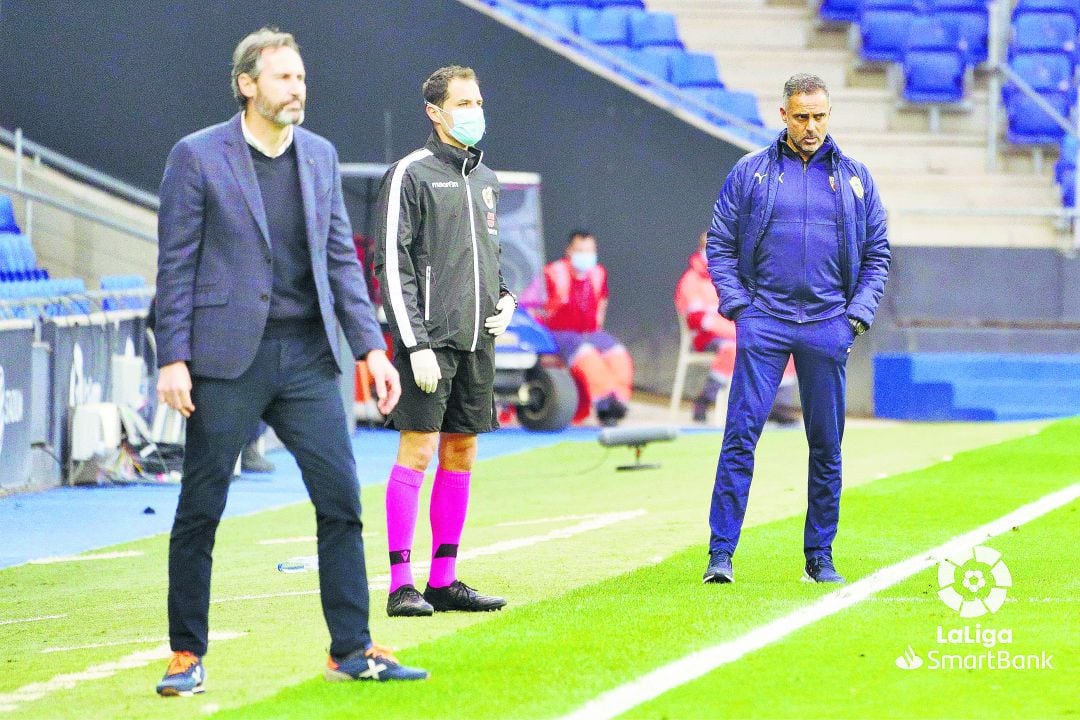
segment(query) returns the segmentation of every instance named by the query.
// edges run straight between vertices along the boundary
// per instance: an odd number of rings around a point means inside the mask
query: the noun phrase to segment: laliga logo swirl
[[[952,610],[958,610],[962,618],[972,618],[995,612],[1001,607],[1012,584],[1011,574],[997,551],[983,546],[978,546],[964,555],[945,559],[938,565],[939,596]]]

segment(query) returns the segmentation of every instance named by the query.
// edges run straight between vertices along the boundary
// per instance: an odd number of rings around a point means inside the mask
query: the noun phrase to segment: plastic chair
[[[951,28],[961,40],[966,57],[966,63],[973,66],[986,62],[988,58],[989,14],[984,5],[981,9],[963,8],[948,8],[934,12],[934,18]]]
[[[713,88],[691,88],[687,90],[703,101],[727,113],[757,126],[763,126],[758,110],[757,99],[753,94],[747,92]],[[727,120],[717,115],[716,120],[722,124],[728,124]]]
[[[862,44],[861,55],[865,60],[880,62],[901,62],[906,44],[910,27],[916,16],[915,5],[909,0],[866,0],[859,22],[859,30]]]
[[[662,80],[667,80],[669,73],[669,59],[670,55],[661,53],[651,52],[647,50],[634,50],[627,48],[619,48],[614,51],[618,56],[642,72],[650,74]]]
[[[629,18],[629,44],[633,47],[638,48],[662,46],[666,47],[685,48],[679,36],[675,16],[665,12],[633,12]]]
[[[8,233],[18,234],[22,231],[15,220],[13,204],[11,198],[5,195],[0,195],[0,233]]]
[[[610,46],[629,46],[629,17],[630,11],[620,8],[608,8],[593,14],[578,17],[577,25],[579,34],[585,39],[599,45]]]
[[[1006,102],[1006,112],[1008,120],[1006,139],[1009,143],[1042,145],[1059,143],[1065,135],[1064,129],[1060,126],[1025,94],[1016,92]],[[1039,92],[1040,96],[1050,104],[1060,114],[1068,118],[1072,96],[1071,92]]]
[[[956,103],[963,100],[966,59],[958,36],[953,28],[932,17],[918,17],[912,24],[903,59],[904,84],[903,95],[908,102],[935,103]]]
[[[684,316],[678,315],[679,334],[679,349],[676,362],[676,370],[669,405],[669,416],[670,422],[674,423],[678,414],[684,391],[688,368],[693,365],[711,366],[715,356],[715,351],[698,351],[693,348],[693,341],[694,333],[689,328]],[[726,413],[726,400],[729,389],[730,383],[725,383],[715,401],[713,412],[713,423],[717,425],[723,425]]]
[[[823,20],[831,22],[845,22],[849,23],[858,21],[860,17],[864,0],[823,0],[818,11],[819,15]]]
[[[1077,19],[1072,14],[1056,13],[1025,13],[1014,19],[1012,25],[1012,38],[1009,49],[1011,55],[1028,52],[1059,52],[1075,57],[1078,28]]]
[[[723,84],[719,77],[715,57],[707,53],[693,52],[672,53],[669,58],[669,79],[674,85],[685,88],[690,87],[723,88]]]

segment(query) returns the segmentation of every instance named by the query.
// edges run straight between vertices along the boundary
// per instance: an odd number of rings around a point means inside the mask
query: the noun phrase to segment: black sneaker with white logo
[[[804,568],[803,582],[826,583],[835,583],[840,584],[845,583],[845,579],[836,571],[831,556],[827,555],[815,555],[808,559]]]
[[[387,603],[387,614],[391,617],[407,617],[430,616],[435,612],[433,608],[413,585],[403,585],[388,595]]]
[[[451,585],[440,588],[434,588],[429,584],[423,594],[424,599],[438,612],[452,611],[475,612],[482,612],[498,610],[506,605],[506,599],[499,597],[482,595],[459,580],[455,580]]]
[[[723,551],[711,552],[710,555],[709,564],[703,576],[703,583],[707,584],[712,583],[724,584],[733,583],[734,579],[731,555]]]

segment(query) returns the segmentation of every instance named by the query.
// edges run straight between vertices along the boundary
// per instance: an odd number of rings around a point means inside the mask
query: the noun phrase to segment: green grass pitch
[[[736,558],[736,585],[703,587],[707,509],[719,435],[693,435],[647,449],[647,460],[661,462],[661,470],[617,474],[625,455],[578,442],[483,462],[475,472],[473,501],[462,547],[484,552],[460,563],[460,577],[483,590],[508,596],[511,605],[499,614],[388,620],[383,611],[386,590],[373,590],[372,622],[376,641],[396,646],[403,661],[432,669],[431,681],[414,685],[327,684],[320,677],[327,642],[313,574],[281,575],[273,567],[288,556],[314,554],[314,542],[264,546],[259,540],[309,536],[315,531],[311,508],[304,504],[225,521],[218,532],[210,628],[234,636],[211,644],[206,695],[162,701],[152,693],[166,663],[153,656],[165,637],[165,536],[109,548],[142,552],[142,556],[56,565],[29,565],[0,571],[0,618],[65,615],[59,619],[0,627],[0,718],[334,717],[427,718],[557,718],[602,693],[693,651],[723,641],[806,605],[832,589],[799,583],[806,458],[801,432],[772,432],[763,436],[746,530]],[[1068,717],[1077,711],[1077,552],[1078,503],[1074,503],[987,544],[1002,552],[1015,580],[1007,602],[997,613],[980,619],[983,628],[1011,628],[1015,652],[1051,652],[1053,671],[901,670],[893,661],[910,646],[924,658],[935,646],[936,629],[970,625],[936,598],[937,574],[929,570],[628,712],[631,717],[937,718]],[[882,425],[850,427],[845,442],[845,492],[836,553],[839,568],[852,581],[1007,513],[1080,478],[1080,421],[1063,421],[1032,435],[1038,425]],[[370,576],[376,589],[386,571],[381,487],[363,491]],[[415,555],[424,556],[428,535],[421,521]]]

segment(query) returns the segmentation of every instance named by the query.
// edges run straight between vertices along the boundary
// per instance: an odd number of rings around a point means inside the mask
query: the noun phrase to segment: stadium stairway
[[[979,209],[1024,209],[1061,207],[1052,176],[1052,162],[1038,170],[1030,154],[1022,149],[1007,150],[1000,155],[998,172],[986,169],[987,78],[977,71],[962,110],[942,113],[940,132],[930,133],[928,112],[923,108],[903,105],[896,91],[889,85],[885,65],[864,63],[849,46],[847,26],[826,24],[804,0],[647,0],[648,9],[674,13],[687,49],[714,54],[727,86],[754,92],[758,97],[760,113],[767,126],[781,128],[778,110],[783,82],[795,72],[813,72],[829,83],[833,104],[831,131],[842,149],[869,166],[889,212],[892,242],[898,245],[994,247],[1061,247],[1064,240],[1054,218],[977,215]],[[959,208],[966,212],[949,215]]]
[[[1005,421],[1060,417],[1080,414],[1080,354],[936,353],[896,353],[877,355],[874,360],[875,413],[878,417],[922,421]]]

